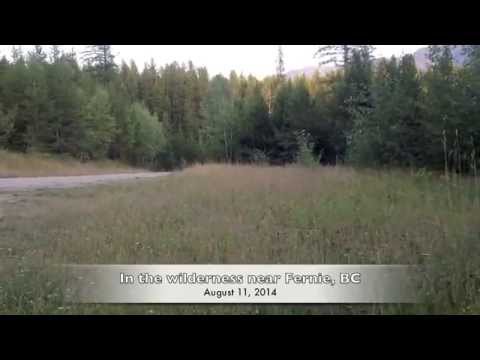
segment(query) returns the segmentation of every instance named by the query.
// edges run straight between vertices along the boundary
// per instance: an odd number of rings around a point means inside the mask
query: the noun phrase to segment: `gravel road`
[[[22,191],[44,189],[56,189],[78,187],[93,184],[104,184],[113,182],[159,177],[169,175],[169,172],[148,172],[143,173],[114,174],[100,175],[70,176],[42,177],[32,177],[0,178],[0,192]]]

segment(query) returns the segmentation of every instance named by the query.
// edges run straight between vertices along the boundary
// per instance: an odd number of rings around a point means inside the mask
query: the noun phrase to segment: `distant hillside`
[[[423,71],[428,69],[431,64],[428,58],[428,47],[418,49],[413,55],[415,59],[416,65],[418,69]],[[463,46],[460,45],[456,46],[450,46],[452,53],[454,64],[458,66],[463,66],[468,58],[463,54]]]
[[[317,67],[319,66],[309,66],[299,69],[292,70],[286,73],[287,79],[292,79],[299,76],[312,77],[317,70],[322,74],[326,74],[339,68],[332,65]],[[424,47],[417,50],[413,54],[417,68],[421,71],[425,71],[429,68],[431,64],[428,58],[428,47]],[[467,59],[463,52],[463,46],[460,45],[456,46],[451,46],[454,64],[458,66],[463,66]],[[373,63],[377,63],[381,58],[377,58]]]
[[[285,74],[288,79],[292,79],[297,77],[304,76],[308,78],[313,76],[317,70],[321,73],[319,74],[325,74],[332,71],[336,69],[336,67],[332,65],[328,65],[330,66],[321,66],[323,67],[315,66],[308,66],[303,68],[290,71]]]

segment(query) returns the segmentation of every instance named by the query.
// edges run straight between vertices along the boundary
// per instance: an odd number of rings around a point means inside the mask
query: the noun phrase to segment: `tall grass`
[[[238,313],[256,314],[405,313],[480,313],[480,239],[479,204],[474,200],[475,183],[468,179],[456,181],[455,186],[427,173],[412,175],[399,171],[380,172],[337,167],[306,168],[235,165],[207,165],[193,167],[170,177],[138,183],[36,193],[11,204],[0,227],[0,313],[191,313],[195,314]],[[427,268],[421,290],[424,302],[417,305],[119,305],[74,305],[62,303],[62,275],[53,265],[59,263],[115,264],[235,263],[254,264],[421,264]]]
[[[10,152],[4,150],[0,150],[0,178],[9,177],[53,176],[86,175],[125,172],[142,171],[140,170],[119,162],[107,160],[86,162],[81,162],[75,159],[64,156],[55,156],[50,154],[28,153],[27,154]]]

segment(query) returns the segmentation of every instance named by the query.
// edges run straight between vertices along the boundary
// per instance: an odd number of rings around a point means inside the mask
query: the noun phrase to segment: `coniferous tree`
[[[336,66],[344,67],[348,65],[353,55],[354,51],[362,51],[368,53],[370,56],[374,49],[374,47],[370,45],[326,45],[319,48],[315,55],[320,59],[320,64],[323,65],[332,63]]]
[[[9,136],[7,148],[18,151],[26,151],[28,147],[27,135],[28,121],[28,116],[26,112],[26,101],[25,94],[30,83],[28,71],[21,47],[17,48],[13,46],[12,51],[12,63],[9,67],[10,71],[5,72],[3,82],[3,102],[4,111],[11,112],[15,114],[13,121],[13,128]]]
[[[42,140],[46,148],[55,153],[68,153],[75,156],[79,156],[79,140],[83,131],[83,126],[81,114],[88,95],[91,91],[88,87],[89,82],[81,82],[87,79],[80,79],[78,66],[74,57],[62,54],[57,62],[47,67],[47,79],[48,97],[50,104],[50,114],[42,130]]]
[[[371,54],[365,47],[358,50],[353,48],[351,58],[346,68],[345,66],[343,83],[341,85],[341,90],[339,94],[345,110],[345,116],[341,125],[340,144],[340,150],[338,155],[341,159],[350,156],[355,146],[352,144],[362,137],[362,130],[372,109],[372,94],[371,90],[373,71]]]
[[[25,132],[25,141],[27,149],[44,151],[49,149],[44,147],[49,134],[48,133],[47,125],[51,114],[51,103],[48,97],[48,92],[47,73],[48,69],[46,61],[46,56],[41,47],[37,45],[34,52],[28,54],[27,67],[29,81],[25,92],[23,112],[27,124]]]
[[[277,73],[276,73],[279,80],[281,81],[285,80],[285,67],[284,60],[283,51],[281,46],[278,47],[277,67]]]
[[[405,166],[413,166],[420,167],[425,166],[427,161],[424,149],[427,138],[427,131],[423,122],[423,116],[421,102],[421,86],[419,76],[415,65],[415,61],[413,55],[406,55],[402,57],[399,66],[399,77],[397,90],[393,97],[396,101],[397,112],[396,113],[398,123],[396,140],[400,151],[396,159],[396,165]]]
[[[52,45],[50,49],[49,58],[50,56],[50,62],[53,63],[57,63],[59,60],[61,56],[61,53],[60,46],[56,45]]]
[[[86,63],[88,68],[101,82],[105,83],[111,80],[117,68],[117,66],[114,61],[115,57],[112,52],[111,45],[89,45],[83,53],[83,59]]]
[[[3,107],[0,102],[0,149],[4,149],[8,146],[9,140],[14,128],[14,124],[15,110],[12,110],[9,112],[4,111]]]
[[[461,119],[456,105],[458,100],[459,93],[458,91],[459,87],[457,74],[454,69],[452,53],[449,46],[431,46],[429,49],[429,57],[432,63],[432,67],[428,71],[425,76],[425,87],[426,91],[425,98],[426,116],[425,123],[429,136],[429,142],[426,147],[426,156],[431,159],[431,163],[434,167],[441,168],[444,164],[444,159],[446,154],[449,166],[454,163],[454,153],[458,138],[457,134],[462,136],[460,126]],[[448,151],[444,155],[444,147]]]
[[[238,138],[239,146],[236,151],[235,160],[252,161],[255,151],[260,151],[268,156],[272,149],[272,144],[273,128],[269,118],[267,105],[262,95],[262,89],[260,84],[256,80],[250,79],[250,82],[245,84],[245,96],[243,99],[243,110],[238,127]]]

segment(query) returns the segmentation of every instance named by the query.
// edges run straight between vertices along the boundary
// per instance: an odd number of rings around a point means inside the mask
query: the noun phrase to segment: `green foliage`
[[[236,150],[236,160],[251,161],[251,150],[256,149],[260,150],[267,154],[271,157],[271,142],[274,131],[272,123],[269,117],[267,105],[262,95],[262,91],[261,84],[255,80],[249,79],[247,85],[245,97],[244,96],[243,101],[237,109],[240,115],[237,115],[239,138],[239,144]]]
[[[351,108],[354,121],[351,145],[349,149],[349,160],[357,164],[373,166],[385,165],[406,166],[423,166],[422,152],[417,148],[424,143],[422,137],[424,133],[421,121],[421,110],[419,106],[420,88],[417,71],[412,56],[406,55],[398,64],[396,58],[382,61],[378,64],[373,81],[370,100],[366,99],[366,93],[359,94],[360,98],[356,103],[370,103],[372,106],[355,106]]]
[[[131,137],[129,142],[131,155],[131,158],[135,164],[138,164],[150,166],[154,165],[158,153],[162,151],[166,145],[166,140],[164,130],[162,125],[158,120],[156,115],[152,114],[142,105],[138,103],[135,103],[131,105],[128,116],[129,127]]]
[[[82,113],[82,136],[80,146],[80,157],[90,159],[95,159],[102,158],[106,156],[110,145],[115,135],[115,122],[111,112],[111,107],[108,92],[102,88],[98,88],[86,104]]]
[[[235,126],[233,110],[233,98],[232,90],[229,83],[229,80],[220,75],[216,75],[210,82],[206,99],[205,109],[206,117],[208,121],[206,125],[202,130],[201,135],[204,141],[204,150],[208,158],[227,162],[231,160],[233,156],[233,149],[235,145],[233,142],[233,134],[235,130]]]

